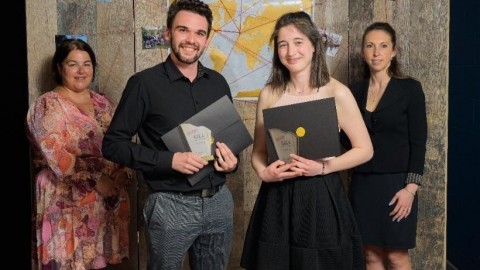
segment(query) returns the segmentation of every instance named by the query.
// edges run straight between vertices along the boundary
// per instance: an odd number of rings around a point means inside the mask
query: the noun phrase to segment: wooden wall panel
[[[96,25],[97,16],[96,11],[96,0],[57,0],[57,21],[58,29],[56,34],[62,35],[65,34],[83,34],[88,36],[88,43],[96,53],[97,30]]]
[[[134,8],[135,18],[135,50],[136,72],[140,71],[153,66],[165,60],[169,52],[165,49],[156,48],[152,49],[142,49],[142,27],[156,27],[161,28],[166,25],[166,17],[168,8],[166,0],[134,0],[135,10]]]
[[[410,51],[409,55],[410,73],[421,80],[426,94],[428,129],[428,136],[424,185],[421,189],[419,209],[419,220],[417,248],[413,252],[416,269],[446,269],[446,223],[447,215],[446,210],[448,130],[448,105],[449,45],[449,20],[450,16],[449,1],[445,0],[429,0],[427,1],[411,1],[412,14],[409,27],[411,35],[407,37],[410,42]]]
[[[32,104],[38,95],[53,88],[53,82],[50,65],[55,49],[54,37],[57,32],[56,7],[57,3],[56,0],[31,0],[25,1],[26,15],[27,52],[28,70],[29,104]]]
[[[354,82],[362,78],[362,70],[363,62],[361,54],[362,40],[362,35],[365,28],[373,21],[374,5],[374,1],[350,1],[349,13],[350,26],[348,48],[349,46],[349,84]]]
[[[134,35],[133,4],[131,0],[117,0],[107,3],[97,3],[96,9],[97,13],[96,28],[97,26],[97,54],[99,65],[98,72],[101,75],[98,77],[99,85],[99,91],[105,93],[115,101],[119,100],[128,79],[135,71],[135,45]]]
[[[243,242],[250,217],[260,184],[261,183],[251,166],[251,153],[253,145],[251,145],[239,154],[239,167],[235,173],[228,175],[227,180],[227,184],[233,196],[234,202],[234,234],[232,244],[232,249],[230,259],[228,265],[228,269],[243,269],[239,267],[243,246]],[[256,105],[256,101],[240,100],[234,100],[234,104],[241,117],[250,133],[253,139],[253,130],[255,121]]]
[[[335,0],[319,1],[313,0],[313,7],[314,21],[318,28],[337,35],[341,35],[342,39],[337,52],[334,56],[326,56],[330,74],[335,78],[348,86],[348,37],[349,29],[348,12],[349,0]]]
[[[30,106],[39,95],[53,88],[54,86],[50,68],[51,60],[55,50],[54,42],[53,38],[57,31],[56,10],[56,0],[30,0],[25,2],[26,22],[27,63],[28,79],[28,102]],[[32,239],[31,248],[32,252],[31,265],[32,270],[36,270],[37,265],[36,242]],[[35,234],[35,213],[32,213],[32,222],[31,226],[33,238]],[[35,186],[32,181],[31,188]],[[32,189],[31,194],[36,193]],[[35,209],[35,206],[30,209]]]
[[[361,37],[365,28],[374,21],[387,21],[394,27],[397,33],[398,58],[405,73],[414,77],[421,81],[426,97],[427,109],[428,135],[426,161],[424,176],[424,184],[419,191],[419,217],[417,232],[417,247],[411,251],[414,269],[445,269],[446,263],[446,201],[447,135],[448,121],[447,117],[448,107],[448,88],[449,0],[443,0],[437,1],[433,0],[419,1],[399,0],[395,1],[376,0],[374,1],[350,1],[350,22],[352,26],[349,45],[351,54],[350,71],[350,80],[355,81],[361,78],[361,69],[362,61],[359,54],[361,46]]]

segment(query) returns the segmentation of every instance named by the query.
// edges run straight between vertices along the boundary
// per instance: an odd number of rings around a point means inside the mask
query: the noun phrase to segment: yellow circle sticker
[[[298,127],[296,130],[296,134],[298,137],[302,137],[305,136],[306,131],[305,130],[303,127]]]

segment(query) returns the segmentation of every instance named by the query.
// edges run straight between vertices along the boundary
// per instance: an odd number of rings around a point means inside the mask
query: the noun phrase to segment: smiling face
[[[79,92],[86,90],[92,82],[93,78],[94,69],[92,61],[89,55],[86,51],[78,50],[72,50],[60,65],[58,68],[62,78],[62,84],[67,88],[74,91]]]
[[[277,41],[278,55],[281,62],[293,75],[304,71],[310,73],[313,55],[315,51],[313,44],[307,36],[301,32],[293,25],[288,25],[279,29]]]
[[[371,73],[376,73],[384,71],[387,72],[389,66],[390,66],[392,59],[396,54],[396,51],[393,45],[391,37],[388,33],[382,30],[372,30],[365,35],[362,52],[363,53],[363,57],[370,69]]]
[[[178,63],[188,64],[192,64],[196,63],[205,49],[208,38],[208,23],[205,17],[192,12],[182,10],[177,13],[173,21],[171,29],[167,29],[165,33],[166,39],[170,41],[174,61]]]

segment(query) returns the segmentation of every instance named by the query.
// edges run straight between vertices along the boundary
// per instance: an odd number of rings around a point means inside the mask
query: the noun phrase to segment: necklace
[[[379,89],[376,91],[373,90],[373,87],[369,87],[370,91],[371,103],[375,104],[376,100],[377,97],[379,92],[380,92],[380,89]]]
[[[304,91],[304,89],[299,90],[294,86],[293,88],[296,94],[302,94]],[[291,89],[289,85],[288,89],[290,93],[291,92],[290,89]]]
[[[380,78],[374,79],[370,78],[369,82],[366,108],[371,111],[375,110],[383,95],[389,83],[390,79],[390,77],[386,77],[384,78]]]
[[[308,88],[308,86],[305,86],[303,89],[299,90],[298,91],[297,87],[294,87],[296,86],[292,84],[295,94],[300,95],[304,93],[304,90]],[[288,92],[292,92],[291,89],[292,89],[289,83],[287,88]]]
[[[382,95],[385,89],[385,87],[380,87],[375,89],[373,86],[369,86],[369,94],[370,92],[369,98],[372,105],[376,104]]]

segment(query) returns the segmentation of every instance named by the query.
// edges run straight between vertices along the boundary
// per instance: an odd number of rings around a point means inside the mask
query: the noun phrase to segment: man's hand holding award
[[[216,147],[215,143],[219,142],[223,143],[230,149],[233,154],[237,155],[253,142],[252,138],[246,127],[228,96],[224,96],[196,114],[175,128],[163,135],[162,139],[170,152],[192,152],[208,161],[214,160],[215,151]],[[193,175],[186,175],[192,187],[215,169],[213,162],[209,162],[209,164]]]

